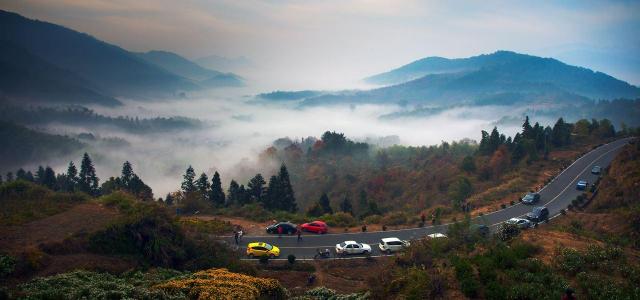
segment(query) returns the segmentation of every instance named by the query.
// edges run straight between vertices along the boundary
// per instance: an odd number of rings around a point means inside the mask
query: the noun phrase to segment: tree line
[[[11,172],[7,173],[4,178],[0,175],[0,183],[9,182],[16,180],[23,180],[41,185],[55,191],[68,192],[82,192],[95,197],[105,194],[109,194],[117,190],[122,190],[135,195],[142,200],[153,200],[153,193],[151,188],[143,182],[133,170],[131,163],[127,161],[123,164],[122,172],[120,177],[111,177],[101,185],[92,160],[88,153],[84,153],[80,165],[80,169],[77,168],[73,161],[69,162],[66,173],[62,173],[56,174],[54,170],[50,167],[39,166],[35,172],[27,171],[22,168],[18,169],[15,173]]]
[[[294,191],[290,181],[290,176],[286,167],[283,163],[277,174],[274,175],[269,178],[268,184],[260,173],[251,178],[246,185],[240,184],[235,180],[231,180],[226,194],[222,187],[220,175],[216,170],[210,182],[208,176],[203,172],[196,180],[196,173],[191,165],[186,169],[181,186],[181,193],[169,193],[165,198],[164,202],[171,205],[177,201],[182,201],[183,206],[188,209],[195,209],[195,201],[206,204],[210,207],[216,208],[247,205],[248,204],[257,203],[267,210],[295,212],[298,210]]]

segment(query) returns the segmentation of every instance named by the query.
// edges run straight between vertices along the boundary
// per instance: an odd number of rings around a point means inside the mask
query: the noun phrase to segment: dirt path
[[[114,209],[105,207],[96,203],[89,202],[80,204],[64,212],[42,219],[21,225],[15,226],[0,226],[0,250],[13,253],[47,242],[57,242],[61,241],[75,233],[90,232],[104,228],[118,216],[118,212]]]

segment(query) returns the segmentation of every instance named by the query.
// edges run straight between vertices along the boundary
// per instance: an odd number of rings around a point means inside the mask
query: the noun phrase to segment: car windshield
[[[269,244],[264,244],[264,247],[268,250],[272,250],[273,248],[274,247]]]
[[[346,243],[344,242],[339,244],[341,248],[344,248],[346,245]]]
[[[541,214],[539,213],[543,210],[542,209],[541,207],[536,207],[538,208],[534,208],[533,211],[534,214]]]
[[[524,200],[532,200],[534,197],[534,195],[532,194],[527,194],[524,198]]]

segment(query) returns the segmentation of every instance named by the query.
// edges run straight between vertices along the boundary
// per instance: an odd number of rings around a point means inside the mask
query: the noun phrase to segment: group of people
[[[234,236],[235,244],[238,245],[240,240],[241,240],[244,233],[243,232],[241,227],[240,226],[236,226],[236,228],[234,230]]]

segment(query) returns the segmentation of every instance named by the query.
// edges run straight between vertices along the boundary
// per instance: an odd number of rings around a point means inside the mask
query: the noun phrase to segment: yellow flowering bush
[[[162,290],[170,294],[177,293],[183,293],[193,299],[207,300],[212,299],[256,299],[260,298],[277,299],[282,299],[286,298],[286,293],[284,289],[277,280],[254,277],[237,273],[230,272],[226,269],[208,269],[185,277],[177,278],[155,286],[154,288]]]
[[[196,218],[188,217],[184,217],[179,220],[180,225],[186,230],[203,233],[214,234],[224,234],[233,231],[233,227],[231,223],[217,219],[207,220],[203,220]]]

